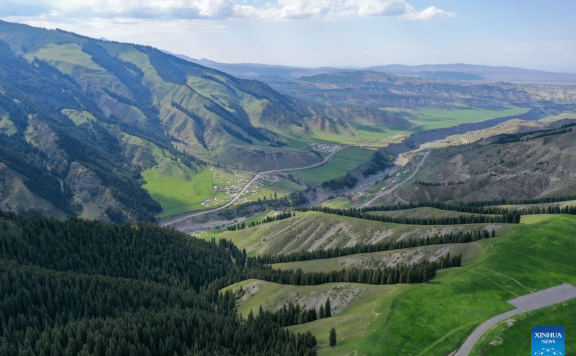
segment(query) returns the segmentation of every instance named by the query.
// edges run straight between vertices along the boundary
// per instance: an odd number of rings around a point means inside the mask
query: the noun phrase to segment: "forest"
[[[235,311],[235,297],[206,286],[233,271],[242,271],[242,252],[229,246],[188,238],[184,234],[144,223],[133,226],[101,223],[74,218],[64,221],[35,216],[31,217],[0,211],[0,356],[35,355],[53,356],[68,355],[277,355],[315,356],[316,339],[310,334],[291,334],[268,314],[242,320]]]

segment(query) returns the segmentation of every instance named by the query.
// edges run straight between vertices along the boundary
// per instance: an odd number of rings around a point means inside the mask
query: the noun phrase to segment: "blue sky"
[[[81,0],[0,0],[0,19],[49,28],[59,28],[98,38],[103,37],[113,40],[151,45],[172,52],[229,63],[247,62],[315,67],[320,66],[347,66],[362,67],[395,63],[408,64],[464,63],[511,66],[576,73],[576,2],[569,0],[550,1],[482,0],[473,1],[455,0]]]

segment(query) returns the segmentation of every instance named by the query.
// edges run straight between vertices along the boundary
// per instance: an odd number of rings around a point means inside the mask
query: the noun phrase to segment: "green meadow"
[[[215,196],[213,189],[213,177],[209,168],[204,168],[195,173],[188,169],[188,173],[184,173],[179,168],[177,172],[164,172],[156,166],[143,172],[142,175],[146,182],[143,186],[150,194],[152,198],[162,205],[163,211],[160,217],[173,215],[193,210],[202,209],[202,202]]]
[[[476,108],[453,108],[449,109],[421,109],[416,111],[412,120],[423,124],[422,130],[425,130],[448,127],[461,124],[468,123],[479,122],[495,118],[517,115],[527,112],[530,109],[520,108],[508,108],[496,110],[492,110]]]
[[[293,172],[291,174],[308,182],[314,184],[320,184],[323,182],[340,177],[353,170],[369,159],[373,152],[355,147],[349,147],[351,148],[346,148],[335,154],[330,162],[322,166],[315,168]]]
[[[383,290],[375,294],[360,289],[342,312],[330,318],[290,327],[292,331],[301,332],[309,330],[318,338],[320,355],[386,355],[439,356],[446,355],[455,350],[466,335],[483,322],[495,316],[514,308],[505,301],[539,290],[565,283],[576,284],[576,264],[572,263],[576,248],[576,242],[573,238],[576,216],[556,215],[524,216],[521,224],[513,226],[500,236],[477,242],[481,250],[477,256],[465,262],[462,267],[438,271],[437,277],[431,283],[412,285],[372,286]],[[255,308],[270,298],[277,300],[291,300],[278,295],[280,287],[267,287],[258,291],[243,301],[240,310]],[[317,293],[321,294],[326,286],[290,286],[290,295],[302,295],[306,289],[319,288]],[[328,335],[331,327],[335,327],[338,334],[338,345],[332,350],[328,345]],[[574,318],[569,320],[570,315],[558,319],[551,313],[542,320],[573,323]],[[515,336],[511,327],[510,345],[514,345]],[[511,355],[504,352],[493,355]],[[524,332],[519,329],[518,339]],[[275,303],[271,308],[278,307],[280,303]],[[527,354],[515,352],[511,354]]]

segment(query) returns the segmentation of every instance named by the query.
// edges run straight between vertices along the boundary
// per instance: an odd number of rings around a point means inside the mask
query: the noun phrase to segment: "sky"
[[[516,67],[576,73],[576,0],[477,0],[473,1],[455,0],[0,0],[0,19],[48,28],[58,28],[96,38],[149,45],[165,50],[199,59],[204,58],[226,63],[257,63],[312,67],[330,66],[339,67],[364,67],[389,64],[403,64],[407,65],[461,63]]]

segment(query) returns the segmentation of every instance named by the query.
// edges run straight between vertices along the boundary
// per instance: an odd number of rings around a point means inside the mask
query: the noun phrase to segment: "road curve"
[[[478,327],[466,340],[455,356],[468,356],[473,347],[485,332],[498,323],[518,314],[542,308],[562,302],[571,299],[576,298],[576,287],[568,284],[563,284],[558,286],[550,288],[537,292],[510,300],[508,303],[516,307],[517,309],[504,313],[490,319]]]
[[[348,146],[343,146],[326,156],[323,161],[309,166],[292,168],[284,169],[273,170],[257,173],[245,186],[231,201],[224,205],[220,207],[207,210],[200,212],[191,212],[174,220],[161,224],[162,227],[168,226],[187,219],[191,217],[198,216],[222,210],[227,208],[236,202],[249,188],[254,182],[262,176],[268,174],[287,172],[309,169],[314,168],[321,166],[330,162],[334,155],[340,151],[351,146],[347,145]]]
[[[203,215],[225,209],[233,204],[242,196],[255,181],[263,175],[275,173],[289,172],[314,168],[321,166],[330,162],[334,155],[345,148],[354,147],[371,147],[366,145],[356,144],[358,145],[346,145],[341,147],[337,150],[325,157],[323,161],[309,166],[274,170],[257,173],[239,193],[228,203],[220,207],[202,211],[203,212],[190,212],[178,218],[159,225],[164,227],[169,226],[192,217]],[[390,140],[391,138],[412,130],[416,127],[420,126],[420,124],[415,124],[415,125],[393,136],[387,138],[378,142],[382,143]]]
[[[424,155],[421,161],[419,162],[414,171],[408,178],[401,182],[395,185],[391,188],[384,191],[382,191],[378,193],[370,200],[360,205],[360,208],[364,208],[370,206],[373,202],[379,198],[392,192],[397,189],[405,183],[410,180],[416,175],[423,165],[430,152],[431,151],[427,151]]]

